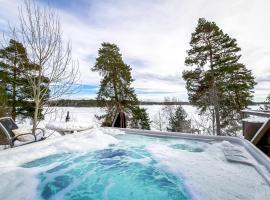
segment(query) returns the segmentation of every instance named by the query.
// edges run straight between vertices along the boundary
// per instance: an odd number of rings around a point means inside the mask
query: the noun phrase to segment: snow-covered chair
[[[7,139],[7,141],[11,148],[14,147],[14,142],[16,141],[20,141],[18,142],[19,144],[17,145],[22,145],[27,144],[45,139],[45,133],[43,129],[39,128],[36,129],[37,133],[38,134],[34,134],[33,135],[32,130],[29,130],[21,128],[18,127],[12,118],[8,117],[3,117],[5,118],[0,118],[0,128],[2,133],[4,133]]]

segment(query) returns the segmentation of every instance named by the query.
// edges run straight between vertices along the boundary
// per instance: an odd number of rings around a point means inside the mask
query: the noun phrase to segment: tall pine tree
[[[12,117],[15,121],[16,116],[20,115],[24,117],[33,117],[34,107],[33,101],[31,98],[32,89],[29,85],[27,79],[29,74],[34,77],[37,70],[38,70],[39,66],[35,64],[30,63],[28,59],[26,50],[23,45],[15,40],[11,39],[8,46],[0,50],[0,70],[1,74],[0,79],[2,89],[5,90],[5,95],[1,95],[6,98],[5,99],[8,107],[10,107]],[[40,110],[39,116],[41,117],[42,110]],[[27,76],[24,74],[28,74]]]
[[[99,54],[95,64],[91,70],[99,73],[102,77],[100,84],[100,88],[97,95],[98,104],[102,107],[106,107],[106,115],[98,117],[104,120],[102,124],[104,126],[111,126],[113,119],[117,112],[123,110],[127,114],[128,118],[128,124],[133,128],[140,128],[149,129],[149,120],[146,113],[143,109],[139,108],[139,104],[134,89],[130,86],[133,81],[131,74],[131,67],[124,63],[118,47],[114,44],[108,43],[102,43],[102,47],[99,49],[98,54]]]
[[[224,33],[214,22],[210,22],[200,17],[195,32],[192,33],[190,43],[191,49],[187,51],[188,55],[185,60],[186,65],[194,68],[183,72],[183,77],[186,82],[186,87],[188,91],[189,99],[191,103],[199,108],[202,114],[207,113],[211,113],[213,118],[213,132],[218,135],[235,133],[239,127],[240,110],[245,108],[251,100],[254,86],[256,84],[252,74],[239,60],[241,56],[239,53],[241,49],[237,45],[236,39],[232,39],[229,35]]]
[[[17,116],[18,112],[17,108],[21,106],[21,102],[24,97],[21,93],[21,90],[23,86],[24,79],[22,71],[23,67],[23,66],[27,61],[27,57],[25,49],[22,45],[22,44],[14,40],[10,40],[8,46],[0,50],[0,66],[2,73],[3,71],[4,76],[1,77],[2,81],[5,85],[5,90],[7,91],[8,103],[8,104],[11,108],[11,115],[14,120],[15,120],[16,116]],[[20,96],[21,98],[18,97]]]

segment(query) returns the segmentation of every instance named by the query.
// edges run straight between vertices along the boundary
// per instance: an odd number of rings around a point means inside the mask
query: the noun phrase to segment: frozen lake
[[[45,115],[45,119],[40,124],[41,127],[44,127],[46,123],[50,122],[54,122],[65,121],[65,118],[68,111],[70,112],[70,120],[76,122],[90,123],[97,127],[102,123],[96,119],[95,115],[101,115],[105,113],[103,109],[96,107],[55,107],[52,112]],[[162,111],[164,107],[163,105],[144,105],[140,107],[145,108],[149,116],[151,123],[151,130],[160,130],[157,124],[157,120],[162,122],[162,131],[166,131],[167,123],[168,125],[168,120]],[[199,116],[199,112],[194,106],[188,105],[181,106],[184,108],[193,126],[196,128],[203,125],[205,125],[210,122],[207,118]],[[250,106],[251,109],[258,109],[260,106]]]
[[[96,119],[95,115],[100,115],[105,114],[104,110],[100,108],[96,107],[54,107],[51,112],[45,115],[45,120],[41,122],[40,126],[45,126],[43,125],[47,123],[53,121],[64,121],[68,111],[69,111],[70,115],[70,119],[71,121],[87,123],[92,123],[96,125],[94,126],[100,126],[101,122],[100,121]],[[166,121],[169,120],[164,117],[166,116],[162,116],[162,111],[163,105],[149,105],[145,106],[146,105],[140,107],[146,108],[148,114],[150,119],[150,121],[152,121],[151,125],[151,129],[153,130],[157,130],[157,126],[156,128],[154,121],[158,120],[159,112],[160,112],[164,125],[164,132],[166,129]],[[184,105],[183,107],[187,113],[189,118],[193,120],[198,118],[198,113],[195,107],[188,105]]]

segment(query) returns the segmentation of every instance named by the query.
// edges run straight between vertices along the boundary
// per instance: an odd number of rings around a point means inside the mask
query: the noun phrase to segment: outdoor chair
[[[45,133],[43,129],[39,128],[36,129],[37,133],[38,134],[34,134],[33,135],[32,130],[27,130],[27,131],[19,128],[16,124],[12,118],[8,117],[3,117],[5,118],[0,118],[0,130],[3,134],[4,133],[11,148],[14,147],[14,142],[18,140],[19,141],[21,141],[20,144],[21,145],[32,143],[38,141],[45,139]]]

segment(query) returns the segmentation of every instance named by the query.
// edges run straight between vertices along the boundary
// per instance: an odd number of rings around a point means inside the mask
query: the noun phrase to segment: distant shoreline
[[[52,101],[50,102],[50,106],[69,107],[98,107],[97,100],[93,99],[85,100],[78,100],[60,99],[62,100],[58,100]],[[140,101],[139,104],[142,105],[192,105],[188,102],[175,101],[171,102],[165,102],[147,101]],[[259,105],[266,104],[268,103],[262,102],[250,102],[249,106],[250,105]]]

